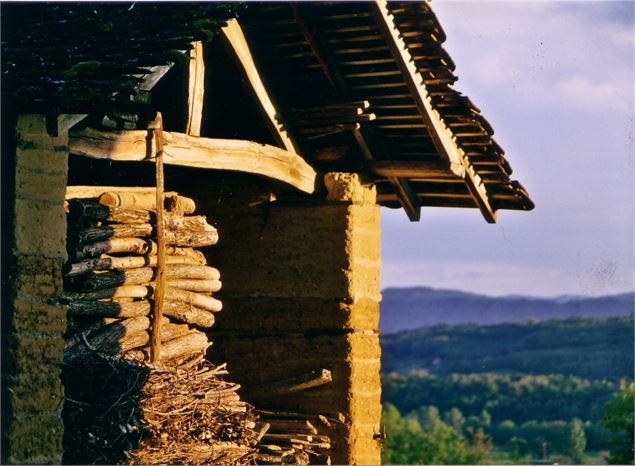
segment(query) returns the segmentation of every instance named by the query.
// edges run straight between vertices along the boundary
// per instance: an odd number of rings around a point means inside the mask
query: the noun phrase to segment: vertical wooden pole
[[[165,289],[165,247],[164,224],[164,182],[163,159],[163,147],[162,116],[160,112],[157,112],[156,119],[149,125],[154,131],[153,135],[156,142],[155,167],[156,167],[156,205],[157,257],[157,263],[155,283],[151,344],[151,359],[152,363],[157,363],[161,357],[161,330],[160,326],[163,308],[163,301]]]

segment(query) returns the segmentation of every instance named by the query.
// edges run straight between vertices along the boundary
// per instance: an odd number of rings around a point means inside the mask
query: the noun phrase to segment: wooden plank
[[[191,136],[180,133],[164,132],[164,164],[208,169],[231,170],[262,175],[288,184],[304,192],[314,193],[317,175],[314,169],[295,153],[269,145],[241,140],[213,139]],[[90,128],[70,132],[69,147],[72,154],[93,158],[120,161],[145,161],[147,152],[146,132],[142,130],[116,131],[102,131]]]
[[[444,123],[439,114],[433,107],[426,87],[410,53],[409,49],[394,22],[394,18],[385,1],[381,0],[375,0],[374,9],[378,24],[387,42],[401,69],[422,116],[428,126],[435,145],[440,154],[455,166],[463,165],[464,169],[463,176],[467,185],[484,217],[490,223],[495,223],[496,219],[495,210],[490,204],[484,184],[468,160],[462,149],[458,147],[449,128]]]
[[[389,177],[422,178],[461,179],[455,172],[458,168],[450,167],[446,162],[418,161],[373,161],[368,163],[368,168],[378,175]],[[459,169],[463,169],[462,164]]]
[[[330,383],[332,379],[331,371],[327,369],[323,369],[314,371],[285,379],[258,385],[252,386],[242,391],[245,398],[253,399],[272,398],[283,396],[287,396],[293,393],[318,387]]]
[[[267,90],[263,83],[260,75],[254,61],[248,44],[241,28],[237,20],[230,20],[227,25],[221,28],[226,42],[240,65],[245,77],[257,99],[261,110],[274,134],[278,143],[288,151],[299,153],[298,146],[293,139],[284,123]]]
[[[188,83],[188,111],[186,127],[186,133],[193,136],[200,136],[200,132],[202,119],[202,112],[204,100],[204,94],[205,66],[203,56],[203,46],[201,41],[197,41],[193,43],[193,47],[190,51],[190,57]]]

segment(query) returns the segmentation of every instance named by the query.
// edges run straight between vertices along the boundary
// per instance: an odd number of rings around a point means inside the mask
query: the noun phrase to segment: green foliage
[[[603,406],[620,387],[620,380],[588,380],[572,376],[556,375],[544,376],[493,374],[455,374],[447,376],[431,374],[425,371],[417,371],[407,374],[391,373],[383,376],[383,397],[386,402],[394,403],[401,412],[409,412],[426,405],[435,405],[442,413],[457,407],[466,417],[466,425],[485,425],[489,422],[498,423],[508,419],[520,424],[534,419],[571,421],[574,417],[585,420],[599,421],[604,412]],[[473,415],[476,419],[470,419]]]
[[[485,461],[492,446],[490,440],[482,430],[464,432],[460,429],[456,429],[442,421],[437,410],[433,407],[424,407],[403,418],[397,408],[388,402],[383,409],[382,424],[386,427],[387,435],[382,456],[382,464],[478,464]]]
[[[535,374],[565,374],[588,378],[633,377],[633,316],[626,317],[554,320],[537,323],[533,322],[495,325],[482,327],[472,324],[453,326],[443,325],[383,336],[381,341],[383,357],[382,364],[386,372],[396,371],[403,372],[420,369],[440,374],[486,372],[495,372]]]
[[[392,463],[420,463],[459,464],[465,461],[520,464],[542,459],[568,464],[596,463],[602,459],[598,452],[611,447],[610,462],[633,463],[633,364],[615,369],[608,366],[619,359],[615,354],[623,352],[621,361],[633,361],[632,317],[615,319],[575,319],[542,323],[502,325],[484,328],[473,325],[424,329],[415,337],[408,334],[395,335],[384,351],[387,358],[401,358],[400,367],[411,367],[426,359],[431,370],[414,370],[403,373],[392,372],[383,375],[383,396],[388,415],[385,420],[388,431],[384,461]],[[423,356],[393,352],[406,344],[425,352]],[[471,373],[444,374],[444,368],[462,366]],[[497,360],[499,372],[481,372]],[[609,429],[620,433],[612,443]],[[543,374],[560,369],[568,374]],[[521,374],[528,368],[533,368],[535,374]],[[600,374],[621,375],[601,379]],[[589,379],[573,374],[592,374]],[[612,397],[624,388],[620,397]]]
[[[77,63],[73,65],[62,73],[65,78],[70,79],[74,79],[82,77],[86,77],[95,76],[98,72],[101,67],[101,62],[94,60],[84,61]]]
[[[618,434],[611,442],[611,450],[610,455],[607,460],[609,464],[635,464],[634,453],[634,431],[635,421],[634,408],[635,384],[631,383],[630,385],[624,388],[611,399],[606,405],[606,413],[601,423],[608,429]]]

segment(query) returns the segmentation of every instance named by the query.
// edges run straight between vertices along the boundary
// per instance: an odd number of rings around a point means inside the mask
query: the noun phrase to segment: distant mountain
[[[486,326],[471,324],[433,326],[381,336],[382,358],[382,372],[387,373],[394,371],[405,374],[412,370],[422,369],[437,374],[501,373],[544,374],[563,374],[595,379],[610,377],[633,377],[634,351],[633,330],[634,316],[614,317],[572,318],[539,322],[509,323]]]
[[[541,298],[517,296],[494,297],[453,290],[436,289],[428,287],[415,287],[411,288],[388,288],[382,291],[380,328],[386,334],[443,324],[460,324],[468,322],[485,325],[533,320],[540,321],[560,318],[579,317],[600,317],[627,316],[635,310],[635,293],[627,293],[615,295],[594,297],[565,296],[553,298]]]

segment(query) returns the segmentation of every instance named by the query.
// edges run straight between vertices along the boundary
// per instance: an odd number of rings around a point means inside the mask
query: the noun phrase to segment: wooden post
[[[158,111],[155,120],[149,125],[149,129],[153,129],[153,136],[156,142],[156,153],[155,157],[156,175],[156,215],[157,247],[157,265],[155,282],[153,316],[152,326],[151,349],[151,359],[152,363],[157,363],[161,357],[161,323],[164,293],[165,289],[165,245],[164,222],[164,182],[163,159],[163,148],[162,115]]]

